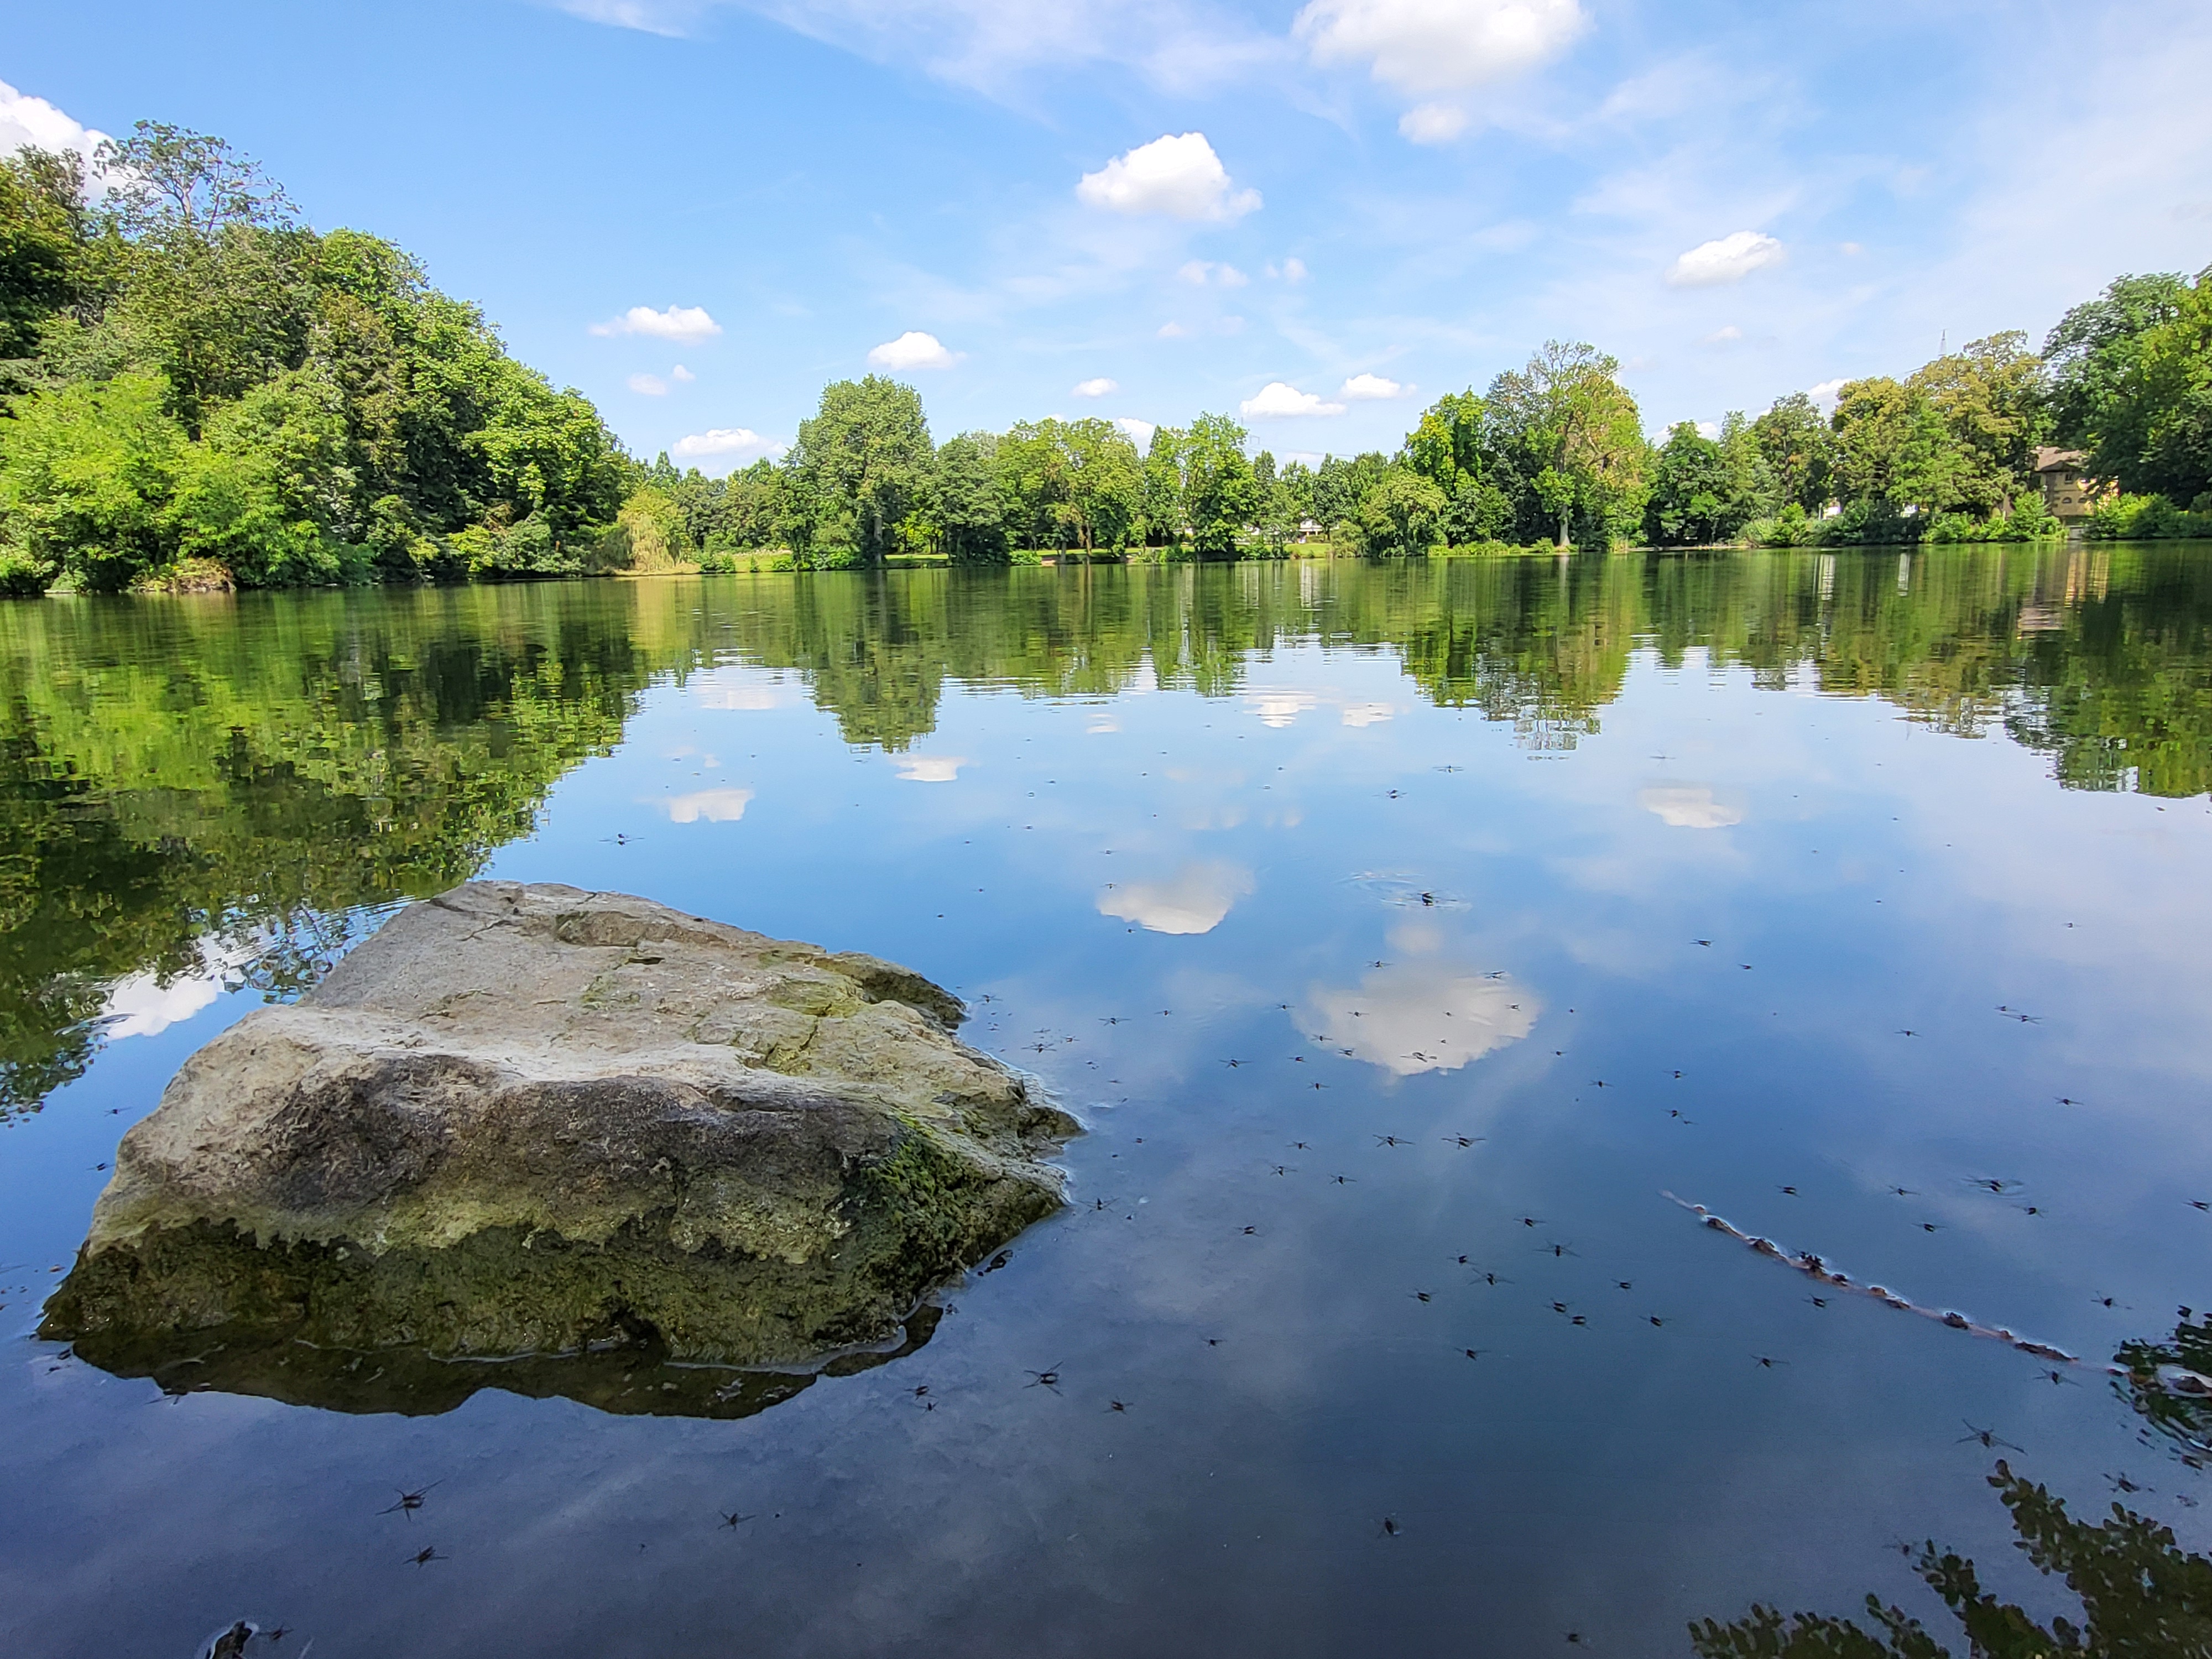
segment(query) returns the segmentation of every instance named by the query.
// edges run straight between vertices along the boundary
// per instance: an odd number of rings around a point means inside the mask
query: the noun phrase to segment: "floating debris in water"
[[[1880,1300],[1894,1310],[1913,1313],[1976,1336],[2001,1341],[2015,1349],[2070,1366],[2090,1363],[2053,1346],[2026,1339],[2005,1328],[1983,1325],[1956,1311],[1925,1308],[1881,1285],[1856,1283],[1847,1275],[1829,1267],[1821,1257],[1809,1251],[1789,1252],[1770,1239],[1746,1232],[1705,1207],[1663,1191],[1665,1198],[1698,1216],[1706,1227],[1739,1240],[1756,1253],[1778,1261],[1832,1287]],[[2124,1366],[2110,1365],[2101,1368],[2113,1375],[2124,1374]]]

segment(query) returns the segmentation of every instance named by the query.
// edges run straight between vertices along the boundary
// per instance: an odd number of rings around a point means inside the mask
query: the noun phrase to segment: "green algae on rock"
[[[48,1306],[44,1332],[143,1374],[215,1337],[229,1352],[258,1336],[356,1354],[401,1350],[441,1360],[495,1361],[639,1344],[675,1364],[797,1365],[890,1339],[923,1293],[1059,1206],[1060,1177],[1044,1161],[1078,1127],[1008,1069],[957,1040],[958,1000],[921,976],[876,958],[769,939],[635,898],[549,885],[479,881],[404,910],[298,1004],[253,1012],[185,1061],[154,1113],[126,1133],[76,1265]]]

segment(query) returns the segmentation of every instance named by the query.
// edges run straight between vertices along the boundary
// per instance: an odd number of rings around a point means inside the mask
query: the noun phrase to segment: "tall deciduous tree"
[[[1976,341],[1921,368],[1907,383],[1942,416],[1954,454],[1946,500],[1937,505],[1964,509],[1981,517],[2011,510],[2015,496],[2035,487],[2034,449],[2048,430],[2042,361],[2027,349],[2026,334],[2012,331]]]
[[[838,381],[824,389],[817,416],[802,422],[787,463],[800,495],[813,510],[816,533],[833,524],[845,530],[857,551],[868,562],[880,562],[891,546],[894,531],[914,504],[935,457],[921,400],[912,386],[872,374],[858,381]]]
[[[1505,445],[1517,451],[1545,514],[1556,525],[1558,545],[1569,545],[1578,521],[1586,538],[1606,539],[1634,528],[1642,512],[1647,449],[1634,399],[1617,381],[1618,362],[1589,344],[1552,341],[1534,356],[1524,370],[1499,375],[1486,398]]]

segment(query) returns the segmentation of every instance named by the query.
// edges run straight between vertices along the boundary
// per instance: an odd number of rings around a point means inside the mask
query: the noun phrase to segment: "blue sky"
[[[791,434],[827,380],[885,366],[921,386],[937,435],[1053,413],[1154,422],[1244,409],[1255,441],[1282,454],[1393,447],[1425,402],[1516,365],[1545,337],[1587,338],[1618,356],[1652,431],[1869,373],[1905,373],[1950,343],[2015,326],[2035,337],[2118,273],[2212,264],[2212,9],[2162,0],[2081,5],[1624,0],[1322,0],[1261,6],[1198,0],[397,0],[380,4],[114,0],[99,7],[11,6],[0,21],[0,145],[157,118],[222,135],[266,164],[319,226],[368,228],[416,251],[441,288],[483,304],[520,356],[589,394],[639,453],[674,447],[716,470]]]

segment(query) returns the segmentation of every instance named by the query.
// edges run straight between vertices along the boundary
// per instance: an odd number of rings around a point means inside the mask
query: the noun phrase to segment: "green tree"
[[[2094,452],[2094,465],[2109,476],[2117,473],[2118,462],[2140,452],[2141,434],[2130,418],[2146,336],[2176,316],[2187,283],[2177,273],[2117,277],[2099,298],[2071,307],[2046,338],[2043,356],[2050,375],[2050,404],[2056,435],[2060,442]]]
[[[1699,434],[1694,422],[1685,421],[1674,425],[1655,456],[1650,494],[1645,507],[1644,535],[1654,544],[1709,544],[1721,540],[1741,523],[1730,524],[1730,481],[1723,445]]]
[[[1832,497],[1834,434],[1808,394],[1796,392],[1777,400],[1768,411],[1751,422],[1751,434],[1781,505],[1794,503],[1808,513],[1819,513]]]
[[[1589,344],[1549,342],[1533,356],[1524,370],[1501,374],[1490,387],[1486,404],[1498,423],[1502,448],[1518,453],[1520,476],[1529,477],[1547,517],[1555,524],[1559,546],[1569,545],[1578,526],[1583,538],[1605,541],[1633,530],[1642,514],[1647,449],[1634,399],[1617,381],[1618,362]]]
[[[1840,389],[1831,425],[1836,439],[1832,472],[1838,495],[1848,502],[1875,504],[1895,511],[1914,506],[1924,514],[1940,510],[1950,501],[1955,457],[1941,414],[1921,391],[1884,376],[1850,382]]]
[[[2124,488],[2155,493],[2200,512],[2212,510],[2212,503],[2203,500],[2212,489],[2212,268],[2209,268],[2177,298],[2174,315],[2143,336],[2141,367],[2128,384],[2139,414],[2129,425],[2139,427],[2142,436],[2130,465],[2112,468]]]
[[[76,156],[28,149],[0,159],[0,360],[17,364],[34,353],[47,320],[78,301],[85,282],[88,216],[83,206],[82,163]],[[19,370],[0,376],[0,392],[21,389]]]
[[[1429,553],[1440,539],[1448,501],[1444,492],[1436,482],[1406,467],[1393,465],[1367,495],[1350,523],[1354,528],[1357,550],[1369,556],[1423,556]]]
[[[167,507],[186,444],[182,428],[167,411],[168,389],[158,375],[135,373],[120,375],[103,385],[75,383],[18,398],[10,419],[0,422],[0,507],[20,535],[24,553],[49,580],[65,572],[94,591],[115,591],[173,557],[176,543]]]
[[[1981,518],[2010,511],[2016,495],[2037,488],[2034,470],[2035,449],[2048,428],[2041,359],[2027,349],[2026,334],[2011,331],[1974,342],[1917,370],[1906,384],[1926,400],[1944,422],[1953,459],[1945,501],[1932,505],[1964,510]]]
[[[183,447],[171,512],[182,555],[219,560],[245,587],[333,583],[344,574],[354,482],[346,463],[346,433],[340,393],[326,373],[294,371],[251,392],[213,416],[204,442]]]
[[[1152,433],[1143,465],[1140,488],[1144,539],[1147,545],[1170,548],[1179,545],[1187,526],[1184,472],[1189,435],[1180,428],[1158,425]]]
[[[1008,558],[1006,504],[1000,492],[997,461],[998,437],[986,431],[955,436],[939,447],[935,457],[934,509],[945,550],[954,564],[1005,564]]]
[[[894,528],[904,519],[935,457],[921,400],[912,386],[872,374],[859,381],[837,381],[824,389],[817,416],[802,423],[786,465],[811,512],[814,527],[834,522],[848,527],[855,550],[866,562],[879,563],[890,549]]]
[[[1237,557],[1240,535],[1257,517],[1261,506],[1259,489],[1244,452],[1246,429],[1227,416],[1200,415],[1190,428],[1184,452],[1183,507],[1190,529],[1193,550],[1200,558],[1220,559]]]

